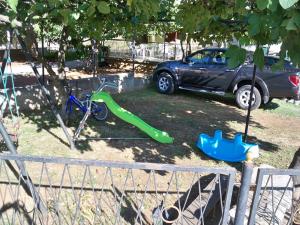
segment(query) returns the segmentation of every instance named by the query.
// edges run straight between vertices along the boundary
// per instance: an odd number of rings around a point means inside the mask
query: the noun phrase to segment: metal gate
[[[292,205],[293,199],[294,187],[300,188],[293,184],[294,176],[300,176],[300,170],[290,169],[281,169],[261,168],[258,172],[256,183],[256,189],[255,189],[252,204],[250,208],[250,214],[248,224],[249,225],[259,224],[282,225],[292,224],[293,213],[299,205]],[[249,199],[252,199],[251,195]]]
[[[224,225],[228,223],[229,212],[236,172],[234,168],[212,168],[180,166],[164,164],[138,163],[130,163],[74,159],[43,157],[35,157],[5,154],[1,154],[0,159],[0,224],[109,224],[209,224],[213,225],[220,224]],[[24,163],[27,173],[21,176],[15,163]],[[28,187],[29,180],[34,187]],[[39,197],[32,198],[34,195]]]

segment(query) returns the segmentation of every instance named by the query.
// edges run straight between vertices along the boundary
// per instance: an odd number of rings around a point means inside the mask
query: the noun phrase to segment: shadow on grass
[[[200,159],[206,161],[211,159],[204,155],[200,150],[195,147],[195,143],[200,133],[206,133],[212,136],[216,129],[221,129],[227,137],[231,137],[238,131],[230,126],[229,121],[243,126],[245,122],[245,116],[242,111],[236,107],[233,99],[229,97],[223,98],[216,96],[197,94],[186,92],[180,92],[174,95],[164,95],[158,94],[155,90],[151,89],[142,90],[114,96],[115,101],[120,105],[156,128],[167,132],[176,139],[173,144],[161,144],[151,139],[135,140],[107,140],[107,145],[116,149],[123,153],[126,150],[131,149],[133,156],[133,160],[137,162],[146,162],[175,164],[177,160],[187,159],[191,159],[193,152],[196,152]],[[95,121],[92,117],[88,120],[86,128],[82,133],[81,137],[86,138],[96,137],[105,138],[147,138],[146,135],[133,126],[124,122],[110,113],[109,118],[104,122]],[[58,138],[62,144],[67,145],[66,141],[61,139],[49,129],[60,127],[49,110],[32,113],[33,112],[23,114],[39,127],[37,131],[46,130],[52,135]],[[249,136],[249,142],[259,143],[261,149],[268,151],[277,151],[279,147],[272,143],[259,140],[254,136]],[[86,151],[105,151],[105,149],[97,149],[93,148],[90,141],[79,141],[77,144],[77,149],[83,153]],[[70,123],[70,128],[74,132],[77,127],[82,116],[82,113],[76,113]],[[263,125],[251,120],[251,126],[264,129]],[[243,132],[242,129],[237,132]]]
[[[195,98],[199,99],[200,98],[205,101],[214,101],[220,103],[221,103],[232,106],[237,107],[234,95],[230,94],[226,94],[223,96],[215,94],[205,93],[197,93],[189,91],[183,90],[178,90],[177,93],[179,95],[183,95],[191,98]]]
[[[271,110],[275,110],[281,106],[277,103],[275,102],[271,102],[267,104],[262,106],[262,109],[266,111]]]
[[[30,213],[26,208],[24,203],[19,201],[16,201],[8,203],[2,205],[0,209],[0,218],[10,218],[10,213],[12,214],[12,218],[13,218],[18,221],[23,220],[23,222],[27,221],[27,224],[31,224],[34,225],[36,224],[32,217],[31,219]],[[13,211],[8,213],[7,211]]]

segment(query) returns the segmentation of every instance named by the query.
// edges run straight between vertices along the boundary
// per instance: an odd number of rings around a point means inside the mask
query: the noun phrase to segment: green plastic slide
[[[100,92],[95,93],[91,96],[91,100],[97,102],[104,102],[113,114],[120,118],[121,119],[137,127],[148,135],[155,140],[161,143],[173,143],[173,138],[168,135],[168,133],[158,130],[148,124],[141,119],[130,112],[124,109],[117,104],[107,92],[102,91]]]

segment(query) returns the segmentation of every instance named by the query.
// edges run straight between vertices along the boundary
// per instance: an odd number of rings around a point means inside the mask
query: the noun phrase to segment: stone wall
[[[42,109],[46,104],[47,106],[47,101],[42,92],[38,83],[33,85],[22,87],[17,87],[16,90],[17,100],[20,112],[25,111],[36,109]],[[104,90],[114,93],[118,93],[131,91],[141,89],[147,87],[151,82],[151,78],[143,78],[139,77],[135,78],[129,74],[125,73],[120,74],[103,76],[100,78],[105,78],[109,82],[113,82],[118,85],[118,89],[107,88]],[[79,96],[83,93],[89,92],[98,88],[99,84],[99,78],[82,78],[84,79],[70,80],[69,85],[73,90],[75,95]],[[5,99],[4,91],[0,89],[0,107],[7,107],[7,102]],[[14,104],[13,98],[11,90],[8,91],[11,100],[11,104]],[[55,96],[55,90],[50,90],[52,96]]]

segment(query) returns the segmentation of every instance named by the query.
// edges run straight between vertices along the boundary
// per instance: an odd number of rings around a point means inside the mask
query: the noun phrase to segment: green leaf
[[[278,4],[278,0],[269,0],[269,2],[267,8],[273,12],[275,12],[277,10]]]
[[[57,7],[57,4],[60,3],[56,0],[48,0],[49,6],[52,7]]]
[[[18,0],[6,0],[7,3],[11,9],[15,12],[17,12],[17,10]]]
[[[235,3],[235,4],[237,8],[241,8],[245,7],[245,0],[236,0]]]
[[[292,19],[295,25],[296,24],[299,28],[300,26],[300,13],[298,13],[294,14],[294,16],[292,18]]]
[[[97,8],[100,13],[105,14],[109,14],[110,12],[110,7],[108,3],[104,1],[100,1],[97,5]]]
[[[246,37],[241,37],[239,40],[240,45],[243,45],[241,46],[246,45],[250,45],[251,41],[250,43],[250,38],[245,36]]]
[[[294,22],[293,18],[291,18],[288,22],[286,26],[286,29],[289,30],[297,30],[298,29]]]
[[[70,21],[70,19],[73,19],[69,16],[71,15],[71,10],[69,9],[61,9],[63,10],[59,10],[60,15],[63,16],[63,23],[66,25],[68,25]]]
[[[72,17],[76,20],[78,20],[80,16],[80,13],[72,13]]]
[[[40,20],[42,18],[38,15],[36,15],[31,18],[34,20]]]
[[[88,9],[87,10],[87,14],[88,16],[92,16],[95,12],[96,11],[94,5],[90,5]]]
[[[248,21],[249,25],[249,34],[250,36],[254,36],[258,34],[259,32],[260,34],[261,25],[261,21],[259,15],[255,14],[252,14],[249,19]]]
[[[256,0],[257,5],[258,9],[262,10],[266,9],[269,3],[269,0]]]
[[[132,4],[133,0],[127,0],[127,5],[130,7]]]
[[[279,2],[282,7],[282,8],[287,9],[291,7],[300,0],[279,0]]]
[[[253,59],[256,66],[261,70],[263,69],[264,65],[264,52],[262,48],[256,48],[255,53],[254,51]]]
[[[226,57],[228,57],[228,67],[231,68],[235,68],[240,65],[243,64],[246,58],[246,50],[238,47],[239,46],[232,45],[234,46],[230,46],[226,52]]]
[[[277,28],[272,29],[270,35],[271,40],[276,41],[278,40],[280,34],[278,26]]]
[[[282,27],[286,27],[289,22],[289,19],[284,19],[286,20],[283,20],[280,26]]]

